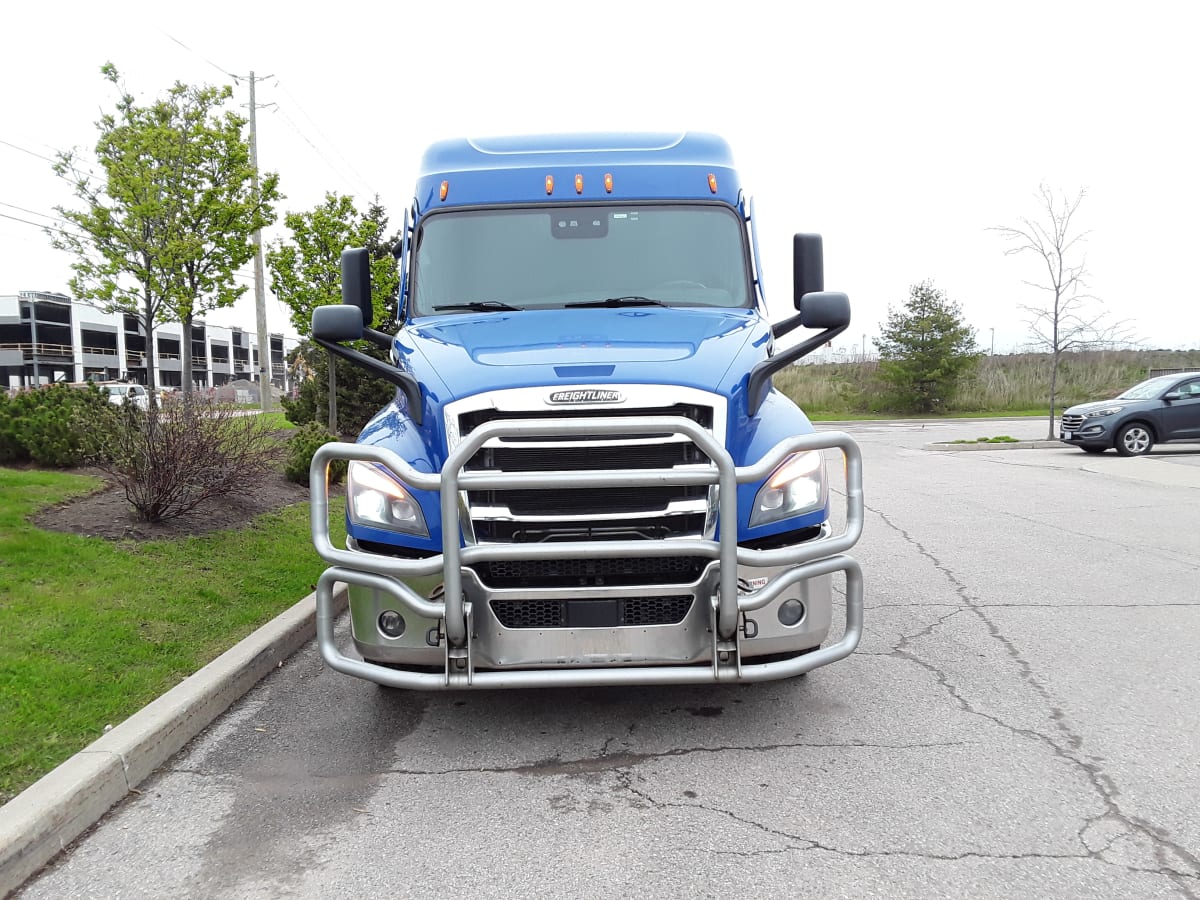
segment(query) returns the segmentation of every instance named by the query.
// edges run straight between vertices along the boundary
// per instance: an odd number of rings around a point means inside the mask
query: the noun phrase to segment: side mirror
[[[801,300],[806,294],[824,292],[823,267],[823,246],[821,236],[816,234],[795,234],[793,240],[793,275],[794,307],[798,310],[802,308]]]
[[[1183,399],[1183,395],[1180,391],[1172,390],[1163,395],[1161,399],[1164,401],[1173,401]]]
[[[344,305],[325,305],[314,308],[312,315],[312,334],[314,338],[335,343],[358,340],[363,337],[364,325],[359,307]]]
[[[801,298],[799,305],[801,325],[806,328],[823,329],[840,329],[848,326],[851,320],[850,300],[844,292],[809,292]]]
[[[342,295],[342,303],[360,310],[361,326],[368,328],[373,324],[374,312],[371,295],[371,284],[369,251],[365,248],[347,248],[341,253]]]

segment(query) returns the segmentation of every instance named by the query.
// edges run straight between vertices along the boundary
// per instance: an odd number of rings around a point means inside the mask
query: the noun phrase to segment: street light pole
[[[995,330],[994,327],[990,329],[991,335],[991,346],[990,355],[994,355],[994,334]]]

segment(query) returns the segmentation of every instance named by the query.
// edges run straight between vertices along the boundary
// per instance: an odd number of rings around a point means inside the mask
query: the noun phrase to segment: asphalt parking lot
[[[1030,441],[1045,435],[1045,421],[950,424],[846,423],[864,451],[867,522],[857,555],[867,580],[864,642],[852,657],[793,681],[713,688],[654,688],[431,695],[392,692],[325,670],[310,644],[268,677],[18,893],[23,898],[434,896],[497,897],[715,896],[930,897],[1200,897],[1200,719],[1200,445],[1168,445],[1143,458],[1093,457],[1067,447],[931,453],[928,443],[1006,433]]]

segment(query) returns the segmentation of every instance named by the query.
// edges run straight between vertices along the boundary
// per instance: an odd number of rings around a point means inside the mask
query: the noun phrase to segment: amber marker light
[[[554,177],[551,175],[547,175],[545,178],[545,187],[547,195],[553,194],[554,184]]]
[[[445,180],[440,183],[439,197],[441,201],[445,201],[448,195],[449,182]]]
[[[576,174],[574,181],[575,189],[577,194],[582,194],[583,190],[583,178],[582,174]]]
[[[613,177],[611,173],[607,173],[603,176],[603,180],[606,193],[612,193],[613,189]]]
[[[716,175],[710,172],[707,177],[708,184],[710,191],[714,194],[716,194],[718,189]]]

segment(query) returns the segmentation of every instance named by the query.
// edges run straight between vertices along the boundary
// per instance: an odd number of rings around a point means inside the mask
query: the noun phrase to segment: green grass
[[[274,431],[279,430],[294,430],[297,426],[287,420],[285,413],[279,411],[260,413],[259,421],[267,428]]]
[[[259,517],[243,529],[169,541],[121,542],[42,531],[26,520],[38,508],[96,488],[97,479],[55,472],[0,468],[0,804],[101,735],[105,725],[118,723],[309,593],[324,566],[310,544],[306,503]],[[331,513],[334,540],[341,536],[341,501]]]
[[[1001,435],[992,437],[981,437],[974,439],[959,439],[948,442],[954,444],[1002,443],[1014,443],[1019,442],[1017,439],[1007,435]]]

